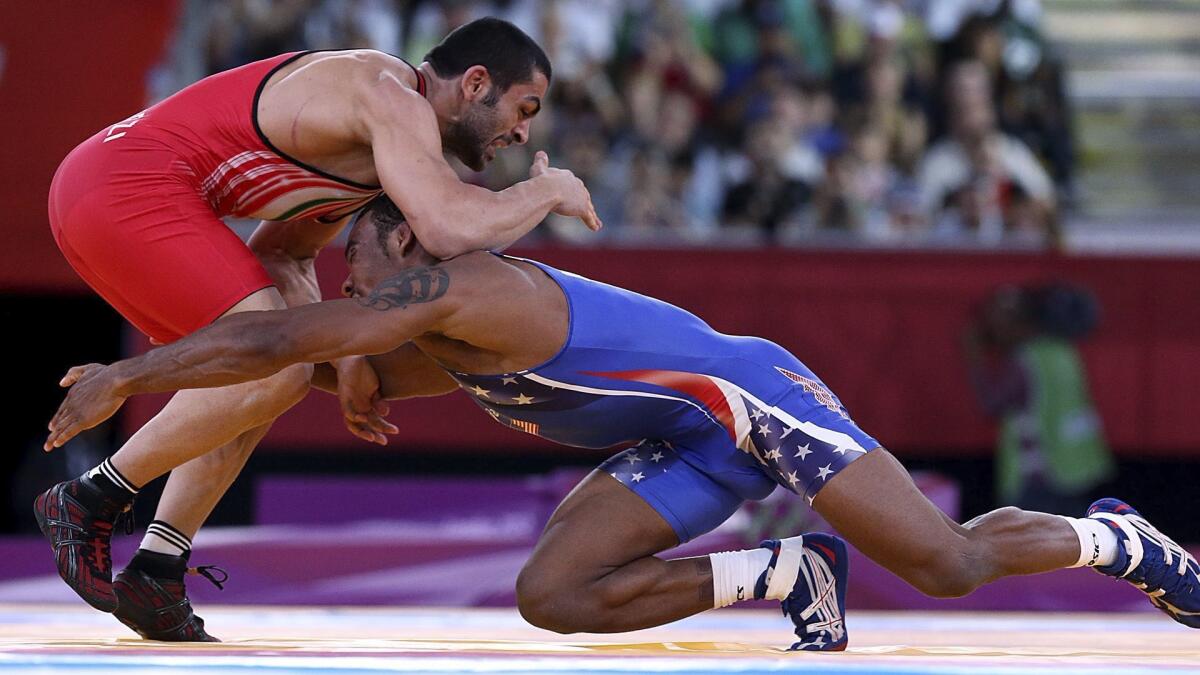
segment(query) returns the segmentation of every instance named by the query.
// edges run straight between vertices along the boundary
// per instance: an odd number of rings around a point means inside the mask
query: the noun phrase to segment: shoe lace
[[[202,576],[208,580],[220,590],[223,590],[224,584],[229,578],[228,574],[224,569],[214,565],[203,565],[205,566],[190,567],[186,569],[187,574]],[[220,578],[216,577],[219,573]]]
[[[124,533],[127,535],[133,535],[135,527],[135,516],[132,507],[132,503],[117,514],[113,521],[113,529],[116,530],[118,526],[124,525]]]
[[[91,544],[83,547],[83,556],[85,561],[91,568],[102,571],[101,560],[106,560],[111,567],[111,536],[118,526],[123,524],[126,535],[133,534],[134,522],[134,517],[131,505],[127,505],[124,509],[116,514],[112,521],[107,523],[103,520],[97,520],[91,527],[93,539]]]
[[[832,570],[824,560],[809,551],[805,551],[801,574],[806,580],[811,601],[804,609],[797,611],[799,605],[798,598],[788,597],[781,603],[785,615],[791,613],[804,623],[797,627],[799,637],[801,629],[806,634],[822,632],[829,636],[832,641],[840,640],[844,632],[844,624],[837,605],[836,594],[836,580]]]
[[[1163,565],[1160,569],[1162,574],[1154,575],[1154,579],[1148,578],[1143,582],[1148,586],[1152,586],[1169,591],[1175,591],[1181,584],[1186,584],[1186,578],[1189,572],[1196,581],[1200,583],[1200,566],[1192,556],[1180,545],[1162,533],[1142,517],[1127,515],[1126,520],[1138,530],[1141,536],[1160,548],[1163,553]]]

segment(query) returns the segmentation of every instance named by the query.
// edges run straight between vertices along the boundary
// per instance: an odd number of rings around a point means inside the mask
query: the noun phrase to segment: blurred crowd
[[[802,244],[812,242],[908,246],[1055,246],[1059,215],[1072,204],[1073,150],[1063,66],[1041,32],[1041,0],[190,0],[185,7],[171,62],[156,78],[163,94],[213,72],[289,50],[368,47],[400,55],[414,64],[453,27],[487,14],[513,21],[542,45],[555,66],[551,94],[526,147],[506,151],[481,175],[461,168],[465,178],[497,189],[525,177],[534,150],[547,149],[553,164],[574,170],[589,186],[606,228],[599,238],[573,223],[552,220],[537,236],[574,242]]]

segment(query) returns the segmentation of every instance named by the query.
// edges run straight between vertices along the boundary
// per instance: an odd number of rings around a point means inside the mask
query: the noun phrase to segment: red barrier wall
[[[563,250],[531,251],[536,258],[590,277],[659,297],[695,312],[723,332],[761,335],[783,344],[819,374],[842,399],[860,425],[892,449],[912,455],[991,451],[994,430],[978,409],[968,383],[958,341],[972,306],[1000,283],[1059,279],[1080,283],[1095,291],[1103,307],[1102,325],[1083,350],[1098,404],[1111,442],[1121,453],[1165,456],[1196,455],[1200,431],[1200,303],[1200,263],[1194,260],[1087,258],[1010,254],[905,252]],[[404,431],[389,448],[511,452],[515,449],[553,447],[546,442],[496,425],[462,394],[394,404],[392,418]],[[371,447],[352,438],[341,425],[336,403],[330,396],[317,392],[276,424],[265,444],[274,448]],[[333,294],[345,271],[339,251],[329,250],[318,259],[327,296]],[[127,426],[135,429],[159,404],[149,396],[128,404]]]
[[[74,146],[100,129],[142,109],[146,102],[145,83],[150,68],[162,58],[176,9],[175,0],[143,0],[116,2],[82,2],[75,0],[15,0],[0,3],[0,47],[3,63],[0,72],[0,127],[4,132],[0,161],[0,283],[0,289],[34,291],[87,290],[62,257],[50,235],[46,205],[50,181],[59,163]]]

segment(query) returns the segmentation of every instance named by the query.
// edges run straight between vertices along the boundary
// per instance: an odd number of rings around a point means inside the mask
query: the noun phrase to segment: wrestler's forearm
[[[516,184],[497,193],[477,186],[462,184],[455,197],[437,205],[436,210],[425,213],[405,211],[418,238],[429,252],[440,258],[446,259],[472,251],[502,249],[512,244],[539,224],[558,205],[561,198],[557,184],[550,176],[539,176]]]
[[[137,357],[117,362],[110,366],[110,377],[114,378],[116,394],[126,397],[138,394],[225,386],[264,378],[297,361],[294,354],[288,354],[285,346],[287,342],[272,320],[257,315],[275,314],[266,312],[247,312],[227,317],[179,341],[153,350]]]
[[[260,261],[275,283],[287,306],[293,307],[321,301],[321,292],[318,283],[313,259],[296,259],[284,256],[260,256]]]

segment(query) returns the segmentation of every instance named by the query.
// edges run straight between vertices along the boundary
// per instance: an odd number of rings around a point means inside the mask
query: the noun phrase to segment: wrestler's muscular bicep
[[[300,308],[281,334],[292,362],[320,362],[351,355],[374,355],[392,351],[417,336],[442,330],[443,324],[457,312],[466,293],[454,292],[451,271],[446,264],[409,269],[383,280],[366,297],[320,303],[332,308],[313,321],[305,321],[311,317],[299,317]]]
[[[438,117],[429,103],[401,79],[396,65],[381,61],[376,69],[365,68],[358,74],[353,109],[361,142],[371,147],[378,179],[388,196],[400,207],[424,248],[434,256],[445,260],[471,251],[501,248],[510,245],[542,221],[562,200],[564,187],[579,182],[568,172],[544,171],[539,175],[498,192],[462,182],[444,158]]]
[[[420,238],[427,248],[435,241],[436,232],[425,231],[424,224],[443,222],[442,211],[448,207],[469,198],[464,193],[480,189],[464,184],[444,158],[438,119],[429,103],[417,92],[406,85],[393,70],[380,67],[371,78],[370,71],[360,76],[361,81],[357,93],[360,133],[371,147],[380,184],[416,229]]]

